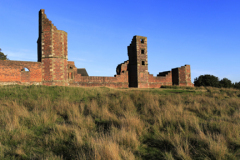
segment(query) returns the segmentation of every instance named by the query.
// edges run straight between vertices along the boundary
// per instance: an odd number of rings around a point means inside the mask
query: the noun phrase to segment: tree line
[[[235,83],[232,83],[231,80],[227,79],[228,78],[224,78],[220,80],[219,79],[219,78],[213,75],[209,75],[207,74],[205,75],[201,75],[198,77],[194,79],[194,86],[208,86],[222,88],[220,87],[227,88],[233,88],[240,89],[240,81]]]

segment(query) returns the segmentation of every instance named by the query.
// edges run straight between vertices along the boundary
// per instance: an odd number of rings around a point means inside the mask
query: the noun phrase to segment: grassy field
[[[173,87],[168,87],[157,89],[114,89],[101,87],[97,88],[50,87],[46,86],[0,86],[0,159],[59,160],[81,159],[86,160],[147,160],[168,159],[166,160],[181,159],[187,160],[196,159],[203,160],[240,159],[240,90],[206,87],[195,88]]]

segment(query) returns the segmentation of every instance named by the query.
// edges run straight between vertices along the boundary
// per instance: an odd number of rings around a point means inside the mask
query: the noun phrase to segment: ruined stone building
[[[44,9],[39,10],[39,35],[37,43],[38,45],[38,62],[4,60],[0,60],[0,85],[18,84],[22,84],[24,85],[29,84],[55,86],[53,85],[62,86],[102,86],[120,88],[136,87],[137,88],[158,88],[165,85],[194,86],[191,82],[191,78],[190,65],[187,65],[164,72],[159,73],[156,77],[148,73],[148,66],[147,37],[139,36],[134,36],[128,48],[128,55],[129,59],[123,63],[119,64],[116,69],[117,74],[113,77],[103,77],[89,76],[84,68],[80,69],[77,69],[73,61],[68,61],[68,56],[67,33],[64,31],[58,30],[46,16]]]

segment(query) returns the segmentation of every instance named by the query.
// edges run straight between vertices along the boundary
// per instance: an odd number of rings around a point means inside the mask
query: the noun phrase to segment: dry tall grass
[[[232,89],[220,89],[208,87],[204,93],[204,88],[190,89],[183,88],[173,89],[148,89],[142,90],[99,88],[82,88],[60,87],[34,86],[0,86],[0,159],[48,159],[61,160],[66,159],[123,160],[146,159],[184,159],[188,160],[195,159],[240,159],[240,91]]]

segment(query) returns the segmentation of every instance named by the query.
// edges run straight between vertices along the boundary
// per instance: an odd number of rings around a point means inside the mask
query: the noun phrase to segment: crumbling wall
[[[90,87],[97,86],[106,87],[123,88],[128,88],[128,76],[127,74],[121,75],[116,75],[116,77],[106,77],[88,76],[81,76],[81,74],[77,74],[75,78],[74,82],[69,83],[69,86],[79,86]]]
[[[19,61],[1,60],[0,61],[0,84],[4,85],[17,84],[33,84],[37,85],[42,84],[42,64],[39,62],[35,62]],[[30,71],[26,71],[24,70],[25,68],[29,70]]]
[[[68,61],[68,66],[67,64],[68,72],[68,82],[70,83],[74,82],[75,78],[75,76],[77,73],[77,69],[74,63],[74,61]]]
[[[128,47],[128,55],[129,59],[128,70],[129,76],[128,74],[129,80],[128,80],[129,82],[129,87],[138,87],[138,81],[137,66],[137,62],[136,45],[136,37],[134,37],[131,42],[131,43]]]
[[[129,65],[128,63],[129,79],[129,87],[146,88],[148,88],[148,71],[147,46],[147,37],[139,36],[134,36],[132,40],[130,45],[128,47]]]
[[[77,73],[77,69],[74,64],[74,62],[68,61],[68,73],[70,73],[70,75],[74,74],[72,79],[69,79],[69,86],[94,87],[98,86],[99,87],[105,87],[124,88],[128,88],[128,76],[127,65],[127,61],[124,61],[126,62],[121,64],[117,67],[118,69],[120,65],[120,69],[122,69],[118,74],[118,70],[116,75],[113,77],[108,77],[90,76],[82,76],[82,75]],[[121,72],[123,70],[126,72]]]
[[[43,78],[43,84],[46,85],[68,85],[68,71],[67,66],[68,64],[67,59],[68,61],[67,44],[67,33],[64,31],[58,30],[47,17],[43,9],[42,8],[39,12],[39,28],[38,49],[38,62],[42,62],[43,68],[42,72]]]
[[[120,88],[136,87],[139,88],[159,88],[163,85],[195,86],[191,82],[191,78],[190,65],[186,65],[179,68],[175,68],[170,71],[161,72],[155,77],[148,72],[148,66],[147,37],[139,36],[134,36],[128,48],[128,55],[129,59],[123,63],[119,64],[116,69],[117,74],[113,77],[102,77],[88,76],[85,69],[85,77],[81,69],[77,69],[73,61],[68,61],[67,38],[67,33],[64,31],[58,30],[47,17],[43,9],[39,10],[39,37],[37,42],[38,44],[38,62],[8,61],[0,61],[0,84],[33,84],[75,86],[102,86]],[[22,70],[25,68],[29,68],[29,72]]]
[[[149,74],[148,79],[149,84],[149,88],[159,88],[163,85],[172,85],[172,72],[170,71],[166,72],[163,72],[159,73],[157,77],[153,76],[153,74]]]
[[[194,87],[194,85],[191,81],[191,74],[190,65],[185,65],[185,76],[186,74],[185,84],[183,85],[188,86]]]
[[[172,84],[175,85],[179,85],[179,72],[178,68],[174,68],[173,70],[172,68]]]
[[[121,75],[120,74],[128,71],[128,67],[129,61],[130,60],[125,61],[117,66],[116,71],[117,75]]]
[[[97,87],[95,86],[101,87],[105,87],[122,88],[128,88],[128,71],[125,72],[120,74],[121,75],[116,75],[113,77],[107,77],[89,76],[81,76],[81,74],[76,74],[75,77],[74,81],[70,82],[69,85],[70,86],[75,86],[92,87]]]
[[[195,85],[193,84],[192,84],[191,80],[190,65],[186,65],[184,66],[180,66],[182,67],[172,69],[172,79],[173,85],[185,86],[189,86],[193,87]]]

